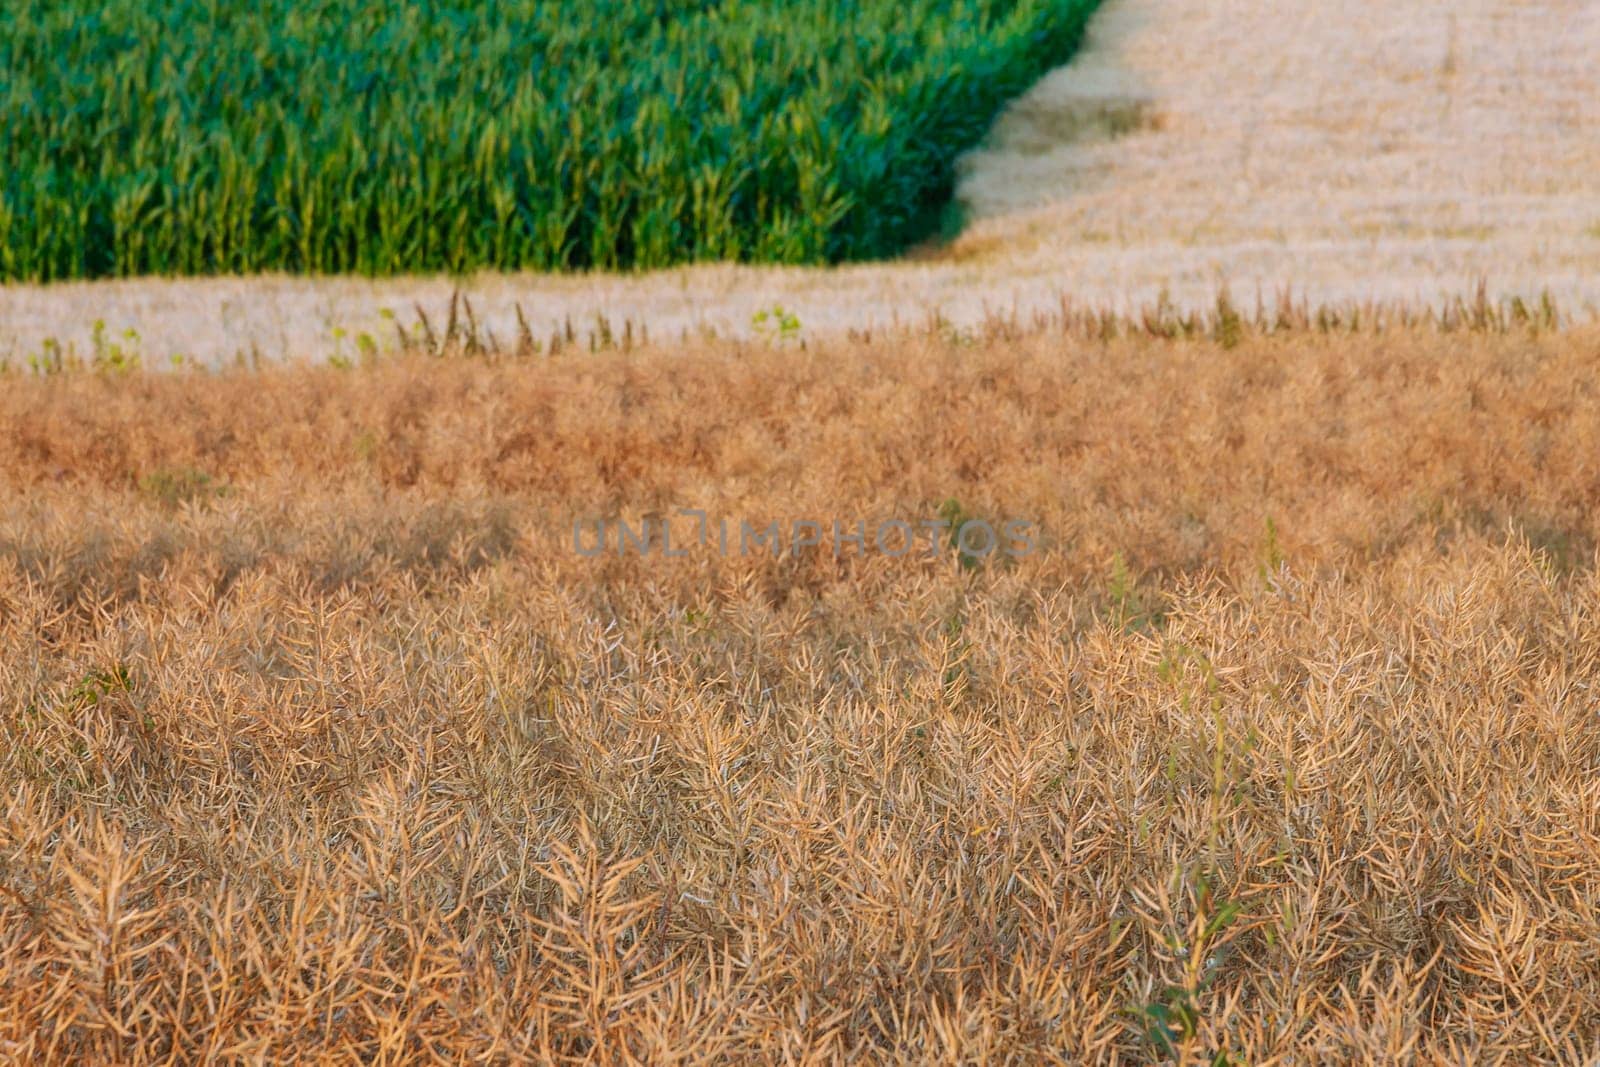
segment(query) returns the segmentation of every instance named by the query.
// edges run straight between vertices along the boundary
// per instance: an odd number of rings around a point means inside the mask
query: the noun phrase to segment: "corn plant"
[[[531,0],[404,0],[379,6],[355,0],[12,0],[0,15],[0,280],[266,271],[379,274],[506,269],[647,268],[703,259],[799,263],[882,257],[936,230],[957,155],[980,139],[1001,104],[1071,52],[1094,0],[592,0],[580,5]]]

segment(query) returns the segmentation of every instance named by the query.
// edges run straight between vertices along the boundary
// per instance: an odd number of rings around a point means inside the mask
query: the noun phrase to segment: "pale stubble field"
[[[133,329],[148,363],[165,366],[174,352],[204,363],[229,363],[239,354],[319,360],[350,351],[362,332],[386,346],[423,311],[441,319],[457,286],[500,339],[518,335],[518,308],[540,337],[571,320],[581,332],[601,317],[666,337],[750,336],[756,314],[781,305],[814,337],[938,316],[969,328],[996,314],[1055,313],[1062,304],[1134,314],[1166,297],[1182,310],[1208,309],[1223,286],[1242,304],[1289,294],[1317,306],[1376,302],[1435,307],[1486,286],[1491,299],[1551,297],[1574,321],[1592,321],[1600,304],[1600,8],[1583,0],[1340,1],[1287,6],[1258,0],[1109,0],[1094,18],[1083,51],[1010,109],[984,149],[967,160],[958,192],[968,219],[960,239],[896,262],[823,269],[705,266],[640,275],[485,275],[461,279],[242,278],[160,279],[0,287],[0,357],[21,363],[51,340],[87,355],[97,319],[113,338]]]

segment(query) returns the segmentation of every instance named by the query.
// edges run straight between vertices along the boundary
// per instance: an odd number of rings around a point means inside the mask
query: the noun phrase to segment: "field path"
[[[1128,312],[1166,293],[1179,306],[1208,306],[1224,283],[1243,304],[1287,290],[1315,304],[1366,301],[1429,303],[1469,292],[1482,277],[1494,296],[1551,294],[1567,313],[1586,319],[1600,309],[1600,4],[1585,0],[1336,0],[1290,5],[1262,0],[1108,0],[1078,60],[1047,78],[1000,120],[988,147],[965,160],[961,193],[972,221],[958,241],[893,263],[824,270],[703,267],[642,276],[482,276],[464,284],[480,315],[502,339],[514,336],[516,303],[541,335],[566,318],[582,329],[598,314],[645,323],[657,334],[706,329],[746,333],[756,310],[782,303],[812,332],[928,317],[935,309],[958,324],[996,310],[1057,309],[1061,301]],[[266,277],[0,287],[0,357],[23,358],[51,337],[85,352],[97,318],[114,334],[136,329],[144,353],[224,360],[253,348],[265,356],[326,356],[363,330],[382,340],[393,333],[380,308],[411,321],[415,303],[441,315],[452,286],[446,279],[355,280]]]

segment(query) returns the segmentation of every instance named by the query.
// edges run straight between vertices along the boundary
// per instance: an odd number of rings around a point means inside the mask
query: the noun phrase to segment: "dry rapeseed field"
[[[759,347],[647,348],[521,359],[412,354],[353,368],[278,366],[255,372],[10,375],[0,390],[0,1052],[6,1061],[640,1062],[1585,1062],[1600,1052],[1600,732],[1594,726],[1600,673],[1600,333],[1480,321],[1268,331],[1225,317],[1204,337],[1073,320]],[[682,508],[752,524],[972,517],[1033,522],[1035,552],[974,560],[825,544],[794,553],[579,554],[573,518],[644,520]]]

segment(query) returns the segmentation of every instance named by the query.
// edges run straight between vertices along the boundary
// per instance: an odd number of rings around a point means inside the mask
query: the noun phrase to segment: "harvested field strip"
[[[514,334],[518,306],[541,336],[569,319],[583,329],[597,316],[647,325],[655,336],[750,335],[755,314],[781,304],[812,338],[939,315],[964,328],[995,314],[1053,312],[1064,298],[1077,306],[1133,313],[1166,297],[1184,311],[1207,308],[1225,285],[1241,303],[1287,291],[1314,304],[1438,304],[1487,284],[1491,296],[1536,302],[1544,291],[1573,319],[1589,323],[1600,310],[1600,7],[1586,0],[1401,0],[1346,0],[1290,8],[1268,0],[1114,0],[1098,9],[1079,53],[1015,102],[988,142],[961,170],[959,188],[972,220],[960,239],[903,262],[815,269],[704,265],[642,275],[597,272],[580,276],[525,274],[378,279],[263,276],[0,287],[0,357],[20,361],[54,343],[88,353],[96,319],[113,334],[136,330],[147,360],[165,362],[174,352],[213,365],[258,351],[266,359],[326,358],[336,347],[333,332],[390,337],[385,307],[409,322],[416,302],[440,317],[458,284],[502,338]]]

